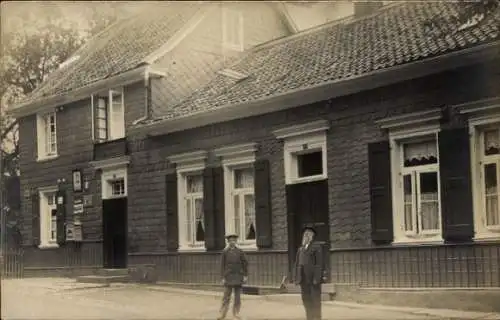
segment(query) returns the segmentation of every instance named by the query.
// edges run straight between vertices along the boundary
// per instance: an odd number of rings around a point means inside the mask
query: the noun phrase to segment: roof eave
[[[67,104],[84,99],[97,92],[106,89],[128,85],[140,81],[142,81],[147,73],[153,76],[161,77],[164,74],[160,71],[152,70],[149,65],[145,65],[109,78],[97,81],[89,85],[80,88],[57,96],[53,96],[19,105],[7,111],[10,116],[17,118],[33,114],[44,111],[48,109]]]
[[[406,64],[372,72],[362,75],[326,83],[248,102],[235,104],[208,112],[202,112],[185,117],[162,121],[130,128],[128,133],[146,134],[152,136],[162,135],[212,124],[259,115],[288,109],[372,89],[438,73],[444,71],[477,63],[500,56],[500,40],[494,42]]]

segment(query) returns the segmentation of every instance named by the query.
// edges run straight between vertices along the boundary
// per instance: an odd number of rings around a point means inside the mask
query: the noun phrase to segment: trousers
[[[240,311],[241,305],[241,286],[232,286],[226,285],[224,289],[224,292],[222,300],[222,305],[220,309],[220,318],[225,318],[229,308],[232,293],[234,290],[233,316],[234,315],[238,315]]]
[[[300,284],[301,288],[301,295],[303,303],[305,310],[307,320],[321,320],[321,284],[313,284],[305,281],[305,276]]]

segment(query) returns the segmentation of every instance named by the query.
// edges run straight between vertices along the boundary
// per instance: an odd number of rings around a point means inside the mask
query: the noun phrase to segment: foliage
[[[124,13],[123,4],[115,3],[94,3],[18,2],[4,3],[2,5],[2,24],[0,70],[0,97],[1,101],[0,116],[0,152],[1,158],[0,175],[3,187],[8,185],[15,189],[20,187],[15,181],[20,173],[19,164],[18,125],[16,119],[9,118],[5,112],[8,107],[13,105],[38,87],[43,81],[78,49],[87,39],[96,34],[112,23]],[[11,216],[6,220],[13,220],[19,213],[19,205],[10,203],[5,206],[0,203],[0,208],[4,214]],[[13,199],[18,199],[19,190],[6,190],[2,198]]]

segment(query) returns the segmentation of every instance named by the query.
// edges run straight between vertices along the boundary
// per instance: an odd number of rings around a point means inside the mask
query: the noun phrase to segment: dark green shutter
[[[203,176],[204,207],[204,214],[205,236],[205,246],[207,250],[216,250],[217,246],[215,232],[215,226],[216,222],[214,208],[215,210],[214,197],[214,172],[213,168],[209,167],[204,169]]]
[[[32,243],[35,247],[40,245],[40,198],[38,192],[37,192],[33,194],[32,195],[32,227]]]
[[[177,178],[177,173],[173,173],[166,175],[166,228],[167,250],[170,251],[177,251],[179,247],[179,237],[178,214],[178,201]]]
[[[225,203],[224,180],[224,172],[222,167],[213,167],[214,197],[214,210],[215,232],[215,241],[217,250],[222,250],[225,246]]]
[[[369,180],[371,211],[371,234],[373,242],[379,242],[386,243],[393,241],[393,233],[391,181],[391,170],[390,147],[389,141],[381,141],[368,144]]]
[[[272,247],[272,216],[271,195],[270,172],[270,167],[268,159],[262,159],[256,161],[254,165],[255,175],[255,185],[254,185],[256,213],[255,217],[256,221],[256,231],[257,237],[256,241],[259,248],[268,248]]]
[[[57,215],[56,213],[57,236],[57,242],[59,246],[65,245],[66,239],[66,193],[64,190],[60,190],[56,193]],[[62,199],[62,203],[59,203],[61,197]]]
[[[440,183],[441,187],[441,207],[443,234],[444,240],[470,240],[474,235],[472,190],[471,181],[471,168],[470,155],[469,134],[467,128],[456,128],[441,131],[438,136],[439,152]]]

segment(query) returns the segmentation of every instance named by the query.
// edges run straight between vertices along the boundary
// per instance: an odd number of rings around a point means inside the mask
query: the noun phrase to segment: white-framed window
[[[435,242],[442,242],[441,192],[439,158],[439,144],[438,135],[440,128],[441,109],[433,109],[384,119],[377,121],[383,129],[388,129],[391,151],[391,172],[394,243],[397,244]]]
[[[203,174],[199,172],[190,172],[182,175],[182,184],[184,188],[182,195],[183,195],[182,204],[182,212],[184,225],[183,228],[185,232],[184,233],[183,243],[190,247],[196,248],[197,247],[204,247],[205,237],[204,210],[203,187]]]
[[[461,112],[468,115],[469,119],[470,144],[471,154],[471,171],[473,191],[475,239],[477,240],[500,239],[500,203],[499,205],[500,192],[498,187],[500,176],[500,103],[497,101],[480,101],[476,107],[474,102],[470,107],[465,108]]]
[[[168,158],[169,162],[176,164],[178,200],[179,251],[205,251],[205,228],[204,205],[203,171],[205,167],[205,162],[207,155],[205,151],[196,151],[194,152],[181,154],[172,156]]]
[[[255,179],[254,168],[256,146],[255,142],[247,144],[235,145],[221,148],[214,151],[215,155],[221,158],[224,171],[225,213],[225,228],[227,233],[235,233],[239,236],[238,241],[241,247],[251,249],[256,249],[257,228],[256,221],[255,190],[254,192]]]
[[[43,160],[52,158],[57,157],[57,128],[56,111],[50,111],[52,112],[42,113],[37,115],[37,134],[38,160]]]
[[[127,169],[124,165],[119,167],[104,168],[102,172],[101,179],[102,199],[109,199],[116,198],[127,197]]]
[[[124,93],[123,88],[113,90],[109,90],[102,94],[91,95],[91,103],[93,119],[93,139],[97,142],[101,142],[125,138],[124,97]]]
[[[328,121],[324,120],[320,120],[302,125],[294,126],[277,130],[274,133],[278,139],[284,139],[284,156],[285,178],[286,184],[298,183],[327,179],[327,141],[326,132],[329,127]]]
[[[57,198],[56,200],[57,187],[48,187],[39,189],[40,229],[40,243],[39,248],[51,248],[58,247],[57,242]]]
[[[239,51],[242,51],[244,47],[244,28],[243,13],[239,10],[232,8],[223,8],[222,13],[222,31],[223,45],[227,48]]]
[[[441,233],[441,218],[438,143],[437,134],[433,133],[413,138],[397,140],[392,140],[394,168],[396,169],[393,186],[394,192],[395,218],[399,227],[399,237],[407,241],[411,239],[425,239],[429,237],[439,237]]]

